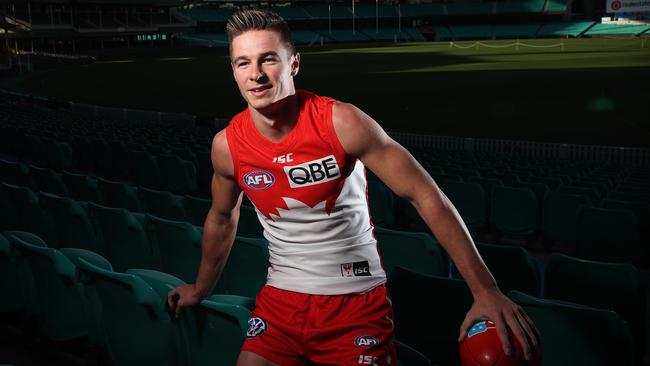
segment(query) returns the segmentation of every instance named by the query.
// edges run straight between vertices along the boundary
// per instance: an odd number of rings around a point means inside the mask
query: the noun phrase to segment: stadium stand
[[[596,24],[584,33],[589,36],[604,35],[639,35],[649,30],[650,30],[650,25],[632,25],[610,24],[604,24]]]

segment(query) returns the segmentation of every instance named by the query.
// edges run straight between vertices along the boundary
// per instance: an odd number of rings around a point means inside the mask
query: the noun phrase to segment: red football
[[[541,357],[536,357],[534,361],[528,362],[525,359],[522,348],[517,339],[511,336],[511,342],[513,346],[513,352],[512,356],[508,356],[503,352],[503,348],[501,342],[498,337],[495,324],[490,321],[480,321],[473,325],[460,345],[460,358],[462,366],[517,366],[532,365],[537,366],[541,365]]]

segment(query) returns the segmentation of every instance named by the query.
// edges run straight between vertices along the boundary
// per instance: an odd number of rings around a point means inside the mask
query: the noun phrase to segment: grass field
[[[599,39],[565,39],[513,40],[451,43],[443,42],[301,47],[302,65],[296,81],[297,86],[358,105],[389,130],[444,135],[509,138],[576,143],[641,146],[650,144],[650,39]],[[59,69],[1,82],[0,86],[63,99],[94,104],[155,110],[184,112],[228,118],[245,107],[232,78],[226,50],[217,49],[212,54],[177,58],[122,60]]]

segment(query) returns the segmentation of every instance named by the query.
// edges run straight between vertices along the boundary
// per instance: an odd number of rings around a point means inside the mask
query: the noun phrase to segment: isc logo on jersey
[[[297,188],[310,186],[327,182],[335,179],[340,176],[340,171],[334,154],[329,156],[292,166],[285,166],[284,170],[287,176],[291,188]]]
[[[246,185],[251,188],[257,190],[262,190],[268,188],[274,184],[275,180],[274,176],[270,173],[262,170],[254,170],[244,175],[243,180]]]

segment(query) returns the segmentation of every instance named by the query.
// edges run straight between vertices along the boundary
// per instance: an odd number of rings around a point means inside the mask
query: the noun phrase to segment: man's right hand
[[[179,318],[181,310],[185,307],[189,307],[198,304],[202,299],[197,292],[194,284],[185,284],[177,287],[169,292],[167,300],[169,308],[175,312],[175,318]]]

